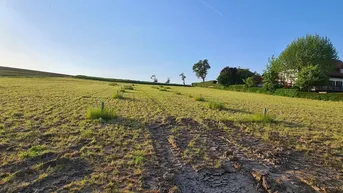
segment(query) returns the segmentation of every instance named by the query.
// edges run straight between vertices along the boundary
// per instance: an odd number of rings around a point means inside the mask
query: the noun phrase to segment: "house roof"
[[[343,78],[343,73],[340,72],[340,69],[343,69],[343,62],[339,60],[332,60],[332,61],[336,68],[335,67],[335,71],[331,72],[327,75],[329,75],[329,77],[334,78]]]
[[[336,67],[336,68],[341,69],[343,69],[343,62],[339,60],[335,60],[337,59],[333,60],[332,60]]]

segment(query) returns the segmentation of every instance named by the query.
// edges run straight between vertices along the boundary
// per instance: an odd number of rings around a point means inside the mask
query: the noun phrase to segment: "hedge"
[[[279,89],[276,89],[274,93],[272,94],[279,96],[297,97],[299,97],[299,91],[296,89],[288,89],[283,88]]]
[[[259,87],[247,87],[247,86],[243,84],[239,85],[230,85],[225,87],[225,86],[217,84],[215,86],[212,82],[212,86],[209,86],[212,88],[224,90],[228,90],[242,92],[260,93],[265,94],[270,94],[278,96],[282,96],[298,98],[304,98],[316,100],[333,101],[343,101],[343,93],[324,93],[308,92],[300,91],[296,89],[289,89],[283,88],[277,89],[272,93],[265,91],[263,88]],[[200,86],[205,87],[206,84],[203,84]],[[207,85],[211,85],[208,82]]]

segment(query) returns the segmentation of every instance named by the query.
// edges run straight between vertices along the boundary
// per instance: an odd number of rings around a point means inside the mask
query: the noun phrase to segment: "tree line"
[[[317,34],[313,35],[308,34],[291,42],[281,54],[277,57],[273,56],[269,58],[266,68],[262,75],[255,72],[252,72],[248,69],[232,67],[227,66],[223,68],[217,78],[218,83],[224,86],[244,84],[248,87],[262,86],[267,91],[273,92],[276,88],[285,87],[293,87],[302,90],[309,90],[314,86],[320,86],[327,85],[329,81],[328,73],[333,71],[335,67],[333,61],[331,60],[338,59],[338,52],[327,37],[322,37]],[[208,60],[204,59],[199,61],[193,65],[193,71],[196,77],[205,82],[206,77],[211,67]],[[179,74],[185,86],[186,77],[184,73]],[[152,75],[151,78],[155,83],[158,82],[156,75]],[[169,77],[165,83],[170,83],[170,79]]]

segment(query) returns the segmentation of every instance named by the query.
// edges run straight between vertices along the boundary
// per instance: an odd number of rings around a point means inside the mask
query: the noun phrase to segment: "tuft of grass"
[[[113,119],[117,117],[116,112],[115,113],[114,109],[106,109],[106,107],[103,111],[101,108],[88,108],[88,110],[86,116],[89,119],[98,119],[100,118],[104,120],[109,120]]]
[[[233,121],[240,122],[245,123],[243,122],[247,122],[264,123],[270,123],[275,121],[272,117],[268,115],[264,116],[263,114],[257,113],[255,114],[251,114],[240,116],[240,117],[233,120]]]
[[[175,92],[176,95],[182,95],[182,93],[180,92]]]
[[[223,110],[225,107],[224,103],[216,101],[211,101],[207,103],[209,104],[208,105],[210,109],[219,110]]]
[[[123,92],[121,92],[119,91],[121,90],[117,91],[117,93],[113,94],[112,98],[115,99],[124,99]]]
[[[201,95],[199,96],[198,96],[194,98],[196,100],[194,101],[199,101],[204,102],[205,100],[205,98]]]
[[[126,90],[134,90],[134,89],[132,85],[124,85],[122,88]]]
[[[109,86],[118,86],[118,83],[110,83]]]
[[[21,152],[19,155],[19,157],[24,158],[30,158],[35,157],[44,153],[48,151],[46,146],[44,145],[35,145],[37,146],[32,146],[31,148],[24,152]]]
[[[168,92],[168,89],[164,88],[161,88],[158,90]]]

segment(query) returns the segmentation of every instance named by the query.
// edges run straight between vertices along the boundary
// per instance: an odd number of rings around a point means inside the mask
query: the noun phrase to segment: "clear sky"
[[[269,57],[273,54],[277,55],[293,40],[308,33],[316,33],[320,35],[329,37],[342,57],[343,47],[343,0],[337,0],[90,0],[0,0],[0,66],[8,66],[72,74],[82,74],[95,76],[144,80],[150,80],[151,74],[156,74],[159,81],[164,82],[169,76],[172,82],[181,83],[179,75],[182,71],[187,75],[186,83],[199,81],[192,71],[192,65],[201,59],[208,59],[211,66],[207,79],[215,79],[224,66],[238,66],[262,73]]]

